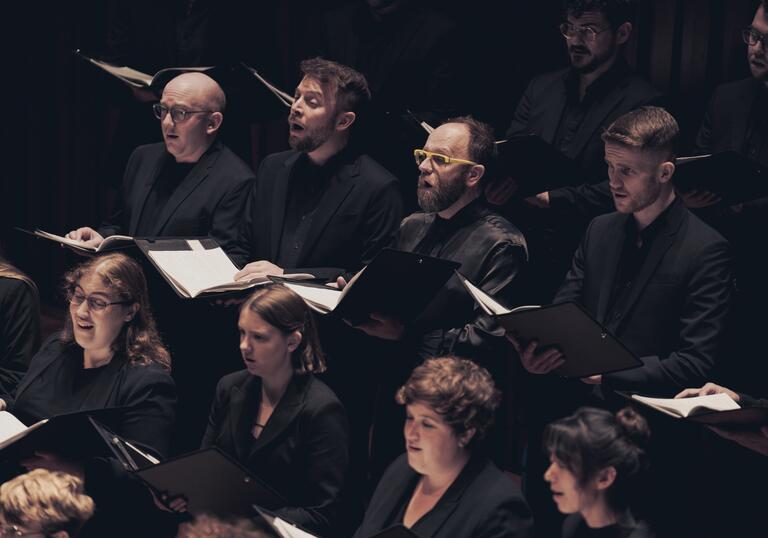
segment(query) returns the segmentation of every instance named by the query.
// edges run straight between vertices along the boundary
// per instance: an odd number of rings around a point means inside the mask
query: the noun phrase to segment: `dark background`
[[[2,48],[5,52],[3,89],[2,168],[0,172],[0,243],[7,257],[39,282],[44,302],[54,303],[54,291],[64,269],[78,258],[48,242],[36,241],[13,230],[14,226],[38,228],[62,234],[77,226],[98,224],[107,211],[120,175],[109,162],[109,150],[122,105],[131,95],[124,85],[82,61],[71,52],[78,48],[97,56],[103,51],[115,1],[84,0],[56,3],[14,2],[5,6]],[[629,62],[671,97],[671,105],[690,144],[712,88],[720,83],[749,75],[739,30],[751,22],[758,0],[649,0],[642,2],[634,36],[626,51]],[[473,63],[464,73],[475,97],[470,112],[492,124],[501,136],[508,124],[519,97],[531,76],[566,65],[565,47],[556,27],[562,19],[560,0],[521,1],[453,0],[427,3],[457,21],[468,42]],[[216,4],[237,31],[225,32],[237,36],[245,60],[264,65],[274,81],[290,93],[297,80],[298,61],[315,53],[316,20],[326,11],[345,2],[296,0],[291,2],[259,1],[241,4],[222,1]],[[250,163],[257,165],[262,155],[286,147],[283,121],[254,125],[243,143]],[[157,4],[147,3],[145,20],[161,30],[167,22]],[[141,1],[130,4],[141,10]]]

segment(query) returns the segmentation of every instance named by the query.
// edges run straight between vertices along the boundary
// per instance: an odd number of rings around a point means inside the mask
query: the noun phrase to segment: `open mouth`
[[[289,122],[289,127],[291,132],[300,132],[304,130],[304,126],[296,122],[290,121]]]
[[[94,328],[93,324],[85,323],[87,322],[77,321],[76,324],[77,327],[82,330],[90,330]]]

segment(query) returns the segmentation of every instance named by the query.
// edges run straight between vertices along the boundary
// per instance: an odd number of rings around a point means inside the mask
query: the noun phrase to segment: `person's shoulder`
[[[37,295],[36,291],[29,282],[20,278],[0,276],[0,304],[17,303],[24,300],[36,300]]]
[[[137,158],[145,159],[150,158],[158,158],[165,154],[166,150],[165,144],[162,141],[157,143],[147,144],[137,146],[133,151],[131,157],[132,159]]]
[[[174,384],[173,378],[169,370],[154,362],[141,364],[133,363],[128,363],[125,367],[127,383],[139,385]]]
[[[713,93],[715,99],[728,99],[739,98],[754,91],[759,84],[753,77],[748,77],[739,80],[727,82],[719,85],[716,87]]]
[[[240,370],[230,373],[220,378],[217,384],[217,391],[227,391],[234,387],[238,387],[248,382],[252,376],[247,369]]]
[[[253,177],[254,173],[251,167],[241,158],[230,149],[223,142],[217,142],[219,150],[221,154],[219,162],[227,168],[227,172],[226,176],[237,182],[242,182],[247,181]]]
[[[705,222],[687,208],[683,208],[685,212],[685,226],[683,230],[682,239],[684,243],[692,246],[695,245],[701,248],[706,248],[729,249],[730,245],[729,241],[714,228]]]
[[[571,71],[569,67],[556,70],[540,74],[532,78],[529,84],[529,87],[534,88],[542,88],[553,84],[562,83]]]
[[[524,500],[521,488],[512,477],[502,471],[492,462],[487,458],[480,464],[479,469],[474,481],[474,490],[473,497],[485,499],[485,502],[480,504],[504,504],[512,501],[519,502]]]
[[[490,208],[486,208],[481,219],[484,227],[497,242],[503,242],[510,243],[517,246],[525,246],[526,242],[523,233],[505,217]]]
[[[387,169],[367,154],[362,153],[357,156],[352,165],[357,167],[361,177],[363,177],[366,185],[377,186],[382,186],[399,183],[397,178]]]
[[[303,381],[306,385],[306,392],[305,401],[309,407],[319,412],[323,412],[332,409],[344,408],[337,396],[331,388],[321,380],[311,374],[305,374]]]

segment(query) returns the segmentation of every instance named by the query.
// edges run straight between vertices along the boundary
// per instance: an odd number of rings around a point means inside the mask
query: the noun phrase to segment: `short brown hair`
[[[0,485],[0,508],[6,523],[20,526],[39,525],[45,535],[65,530],[70,536],[75,536],[86,521],[93,515],[95,508],[93,500],[85,494],[82,479],[62,472],[43,469],[36,469],[18,476]]]
[[[469,147],[468,149],[469,159],[488,168],[494,161],[498,153],[493,130],[491,126],[476,119],[471,116],[467,115],[448,119],[443,124],[453,123],[465,125],[469,132]]]
[[[304,60],[300,63],[300,69],[303,75],[316,79],[321,83],[330,85],[334,90],[336,98],[336,110],[346,112],[358,112],[370,101],[371,95],[366,78],[359,72],[348,66],[318,57]]]
[[[644,151],[664,153],[667,158],[672,159],[676,156],[679,136],[679,127],[673,116],[663,108],[651,106],[644,106],[620,116],[602,133],[602,141],[612,143]]]
[[[301,341],[292,354],[292,363],[295,373],[300,375],[312,373],[320,373],[326,370],[325,360],[320,345],[315,323],[312,314],[302,298],[297,294],[282,284],[271,284],[260,288],[250,296],[242,306],[240,311],[247,309],[257,314],[268,323],[287,335],[292,332],[299,331],[302,336]]]
[[[430,407],[446,421],[459,437],[473,428],[475,431],[472,441],[481,440],[493,422],[494,413],[500,402],[501,397],[488,371],[472,361],[455,357],[430,358],[421,365],[415,368],[406,383],[397,391],[396,400],[400,405],[408,405],[417,402],[422,402]]]
[[[101,278],[103,283],[118,295],[119,300],[138,304],[139,308],[131,320],[125,323],[120,334],[113,343],[112,348],[114,352],[125,354],[130,363],[144,365],[155,363],[170,371],[171,365],[170,354],[164,346],[156,328],[149,301],[146,281],[142,268],[136,261],[121,253],[113,253],[93,258],[77,266],[65,275],[63,287],[66,294],[70,293],[85,275],[95,273]],[[71,315],[67,314],[61,338],[61,342],[70,343],[74,341]]]

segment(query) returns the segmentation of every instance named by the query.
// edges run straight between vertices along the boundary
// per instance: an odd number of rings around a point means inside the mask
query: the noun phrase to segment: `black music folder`
[[[768,407],[742,407],[725,394],[718,394],[689,398],[656,398],[621,391],[617,391],[618,394],[634,402],[677,419],[681,419],[707,425],[722,426],[760,426],[768,424]]]
[[[412,321],[419,316],[460,265],[456,262],[388,248],[380,251],[374,259],[351,279],[343,291],[323,285],[299,282],[285,278],[271,277],[274,281],[283,283],[300,295],[311,308],[323,314],[333,313],[353,324],[364,323],[373,311],[394,318],[406,323]]]
[[[579,305],[573,302],[569,302],[544,306],[522,306],[511,310],[506,308],[459,273],[459,278],[470,294],[487,314],[494,316],[509,333],[514,335],[524,343],[534,340],[539,341],[539,348],[556,347],[561,349],[565,357],[565,363],[552,372],[558,375],[570,378],[579,378],[623,370],[641,366],[642,362],[604,327]]]
[[[676,170],[672,180],[676,188],[681,192],[686,193],[694,190],[711,192],[720,196],[726,205],[732,205],[761,198],[768,196],[768,169],[733,150],[709,155],[678,158],[676,164]]]
[[[51,452],[67,457],[81,459],[85,457],[108,457],[113,455],[94,425],[95,419],[110,424],[116,424],[126,408],[103,408],[62,414],[40,421],[4,439],[0,444],[0,461],[17,461],[30,456],[37,452]]]
[[[188,511],[194,515],[202,513],[209,513],[221,516],[253,516],[253,504],[272,510],[286,506],[286,501],[273,489],[217,448],[212,447],[187,454],[137,470],[133,473],[156,492],[171,497],[184,497],[187,501]]]
[[[518,184],[518,189],[515,194],[516,197],[523,198],[562,187],[582,184],[587,181],[582,170],[578,164],[536,135],[517,135],[503,141],[498,142],[498,168],[497,175],[501,180],[505,177],[513,177]]]

